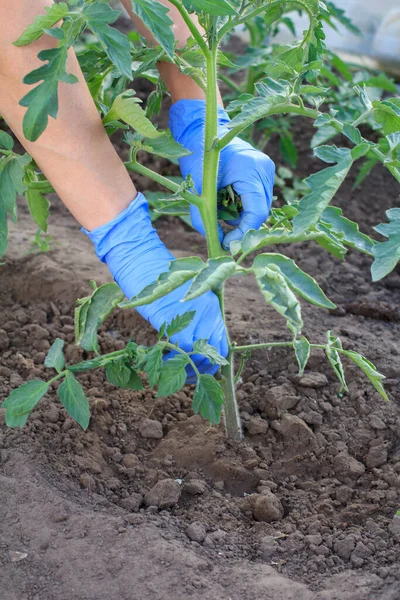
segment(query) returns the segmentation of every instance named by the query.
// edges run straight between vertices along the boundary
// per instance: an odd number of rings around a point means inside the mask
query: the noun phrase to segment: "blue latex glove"
[[[101,261],[106,263],[116,282],[128,298],[135,296],[146,286],[155,282],[160,274],[169,270],[169,262],[175,258],[161,241],[151,223],[147,200],[140,192],[129,206],[112,221],[90,232],[83,230],[93,242],[97,256]],[[224,358],[228,352],[226,332],[219,305],[218,297],[210,291],[192,301],[180,302],[190,286],[189,282],[148,305],[138,307],[137,311],[159,331],[163,323],[169,323],[175,317],[186,312],[196,310],[195,315],[190,325],[185,329],[172,337],[171,341],[178,344],[180,348],[186,351],[192,351],[194,340],[207,339]],[[218,369],[218,365],[212,365],[209,360],[199,355],[193,355],[192,358],[201,373],[214,374]],[[188,383],[194,383],[196,379],[193,367],[187,366]],[[166,359],[177,353],[173,350]]]
[[[237,194],[241,197],[243,208],[239,218],[228,223],[237,227],[225,235],[220,227],[220,237],[223,247],[228,251],[231,241],[240,240],[249,229],[258,229],[267,219],[271,207],[275,167],[273,161],[266,155],[253,147],[248,143],[236,137],[221,151],[218,178],[218,190],[231,184]],[[169,115],[169,125],[173,138],[193,153],[188,156],[182,157],[179,161],[182,176],[192,175],[197,193],[201,193],[204,149],[205,106],[205,100],[191,100],[183,99],[172,105]],[[220,138],[230,130],[226,126],[229,121],[228,113],[220,106],[218,112],[218,137]],[[193,227],[205,236],[205,232],[198,207],[191,205],[191,218]]]

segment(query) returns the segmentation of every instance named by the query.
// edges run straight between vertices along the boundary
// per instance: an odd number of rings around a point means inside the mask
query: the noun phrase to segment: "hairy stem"
[[[206,233],[209,258],[215,258],[224,254],[219,241],[217,214],[217,186],[219,155],[219,149],[215,147],[215,141],[217,137],[218,98],[217,95],[217,67],[216,63],[217,49],[216,45],[210,48],[210,52],[206,57],[207,79],[206,102],[206,115],[204,149],[202,192],[203,200],[200,206],[200,210]]]
[[[134,171],[137,173],[145,176],[175,193],[179,192],[180,195],[188,202],[197,206],[198,206],[202,203],[199,197],[189,192],[184,192],[180,191],[180,185],[150,169],[135,161],[125,163],[126,169]]]
[[[228,363],[221,368],[221,384],[223,389],[225,401],[224,408],[224,418],[226,433],[230,439],[240,440],[243,436],[235,391],[234,362],[234,355],[231,349],[227,357]]]

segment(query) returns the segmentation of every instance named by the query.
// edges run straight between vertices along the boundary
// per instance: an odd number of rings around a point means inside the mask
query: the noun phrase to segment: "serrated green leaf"
[[[58,86],[59,82],[70,83],[75,83],[79,80],[73,75],[67,73],[66,66],[68,49],[66,45],[61,47],[43,50],[38,54],[38,58],[42,61],[48,63],[25,75],[23,82],[29,85],[43,81],[39,85],[29,91],[19,102],[20,105],[27,108],[23,121],[23,133],[28,140],[33,142],[36,141],[46,128],[48,123],[49,116],[56,118],[58,113]]]
[[[59,374],[64,368],[65,364],[64,351],[63,353],[64,343],[64,339],[56,338],[49,350],[44,362],[45,366],[48,368],[54,368]]]
[[[162,350],[160,346],[156,344],[146,355],[144,369],[148,378],[150,386],[154,387],[158,382],[163,364],[162,355]]]
[[[46,14],[36,16],[34,23],[27,27],[27,28],[14,44],[16,46],[22,46],[27,45],[40,38],[45,30],[52,27],[67,15],[69,11],[68,5],[64,2],[57,3],[43,8]]]
[[[329,300],[314,279],[299,268],[293,260],[283,255],[274,253],[266,253],[257,256],[254,261],[252,268],[256,271],[274,265],[279,268],[280,272],[285,279],[287,284],[293,291],[312,304],[324,308],[333,309],[337,306]]]
[[[132,60],[130,50],[130,44],[126,36],[121,32],[109,26],[110,23],[114,23],[121,14],[121,12],[113,9],[106,3],[100,3],[96,2],[84,6],[82,13],[86,21],[88,27],[96,36],[107,55],[121,73],[129,79],[132,79]]]
[[[201,339],[194,342],[193,348],[193,352],[201,355],[209,359],[212,364],[225,365],[229,364],[227,360],[222,356],[218,352],[214,346],[210,345],[206,339]]]
[[[227,126],[230,128],[236,127],[240,125],[244,128],[267,115],[275,105],[283,103],[288,100],[290,93],[290,85],[287,81],[283,80],[279,82],[268,77],[255,85],[258,95],[243,100],[240,106],[241,112],[233,118]],[[234,108],[238,109],[239,105]]]
[[[170,26],[174,24],[169,15],[169,9],[156,0],[131,0],[133,12],[140,18],[170,58],[174,57],[175,36]]]
[[[58,389],[58,394],[61,402],[71,417],[85,430],[88,428],[90,417],[90,406],[87,398],[81,385],[70,371],[67,371],[64,381],[61,384]]]
[[[375,101],[372,103],[373,109],[373,115],[376,121],[381,125],[384,135],[388,135],[400,131],[400,98],[390,98],[383,101]]]
[[[117,96],[114,101],[110,109],[103,119],[103,124],[106,125],[113,121],[121,120],[126,123],[144,137],[154,139],[164,134],[158,131],[152,123],[147,117],[145,112],[139,104],[141,100],[135,96],[133,90],[128,90]]]
[[[75,307],[74,316],[75,342],[78,346],[84,334],[85,326],[91,298],[87,297],[88,298],[81,299],[77,301],[77,306]]]
[[[268,7],[264,15],[264,19],[266,28],[269,29],[273,23],[274,23],[281,18],[284,13],[284,7],[282,6],[273,6],[269,8]]]
[[[14,141],[12,137],[7,133],[4,131],[0,130],[0,147],[6,150],[10,151],[13,149],[14,145]]]
[[[400,260],[400,209],[393,208],[385,212],[390,222],[381,224],[375,227],[375,230],[382,235],[388,237],[388,241],[378,243],[373,247],[372,252],[374,259],[371,269],[372,277],[373,281],[378,281],[390,273],[396,266]]]
[[[303,324],[301,314],[300,304],[288,285],[285,278],[277,265],[270,265],[272,266],[258,269],[254,269],[255,276],[261,291],[267,303],[271,305],[274,309],[286,319],[288,328],[296,335],[300,334]]]
[[[13,390],[6,400],[3,402],[1,406],[6,409],[6,425],[10,427],[23,427],[33,409],[48,391],[48,384],[40,380],[32,380]]]
[[[184,146],[173,139],[171,134],[165,132],[159,132],[159,136],[136,142],[132,144],[142,150],[155,155],[173,160],[192,154],[192,152],[186,149]]]
[[[80,335],[78,341],[79,345],[86,350],[98,352],[98,347],[97,330],[100,325],[118,304],[123,299],[124,295],[116,283],[110,283],[101,286],[95,290],[90,298],[90,302],[85,303],[82,307],[79,317],[82,317],[82,310],[85,310],[84,321],[79,323]],[[87,311],[83,308],[86,304],[88,306]]]
[[[299,376],[302,376],[310,356],[310,344],[308,340],[303,336],[302,338],[295,340],[293,345],[295,352],[296,357],[299,367]]]
[[[24,168],[32,159],[27,155],[19,156],[14,155],[0,159],[0,258],[7,248],[8,238],[8,231],[7,218],[8,213],[14,223],[16,221],[17,215],[16,196],[24,193],[25,187],[23,182],[24,174]]]
[[[345,351],[344,349],[343,354],[345,355],[353,361],[364,373],[368,378],[374,387],[383,398],[387,401],[390,401],[383,386],[381,382],[385,379],[385,376],[378,372],[375,366],[367,359],[362,355],[354,351]]]
[[[192,404],[193,411],[197,414],[198,413],[212,424],[219,424],[221,419],[221,414],[224,401],[224,397],[222,388],[218,381],[212,376],[208,374],[201,374],[197,381]]]
[[[305,181],[311,191],[302,198],[299,204],[299,213],[295,217],[293,221],[294,233],[298,234],[309,229],[312,224],[316,223],[330,202],[333,198],[349,172],[353,162],[353,158],[349,149],[338,149],[335,147],[320,147],[318,150],[318,157],[324,156],[324,160],[338,160],[337,164],[322,170],[308,177]]]
[[[330,228],[330,230],[339,236],[341,242],[364,253],[371,255],[375,244],[375,241],[365,234],[361,233],[357,224],[354,222],[344,217],[340,208],[328,206],[321,215],[320,221]]]
[[[182,354],[178,354],[163,363],[160,376],[158,383],[158,389],[156,397],[161,397],[168,396],[180,390],[185,384],[187,375],[185,367],[189,364],[188,357]]]
[[[342,363],[338,349],[342,351],[342,344],[339,338],[334,335],[331,331],[327,331],[327,343],[325,347],[325,352],[329,362],[330,363],[335,374],[339,380],[341,384],[340,393],[344,391],[348,391],[345,375]]]
[[[33,220],[38,227],[44,232],[47,232],[48,225],[47,221],[49,216],[49,211],[50,203],[46,197],[39,190],[32,188],[28,187],[26,191],[26,198],[29,210]]]
[[[193,319],[196,311],[188,311],[184,313],[173,318],[166,328],[166,333],[169,338],[176,334],[185,329],[189,326]]]
[[[137,373],[126,359],[122,358],[111,362],[106,367],[106,377],[109,382],[117,387],[125,389],[131,389],[137,391],[142,390],[143,386],[139,376]]]
[[[229,16],[237,14],[236,9],[226,0],[182,0],[185,7],[191,12],[198,12],[213,16]]]
[[[170,270],[159,275],[158,279],[154,283],[147,286],[138,294],[129,300],[120,304],[121,307],[127,307],[132,308],[148,304],[166,295],[191,279],[204,268],[204,262],[198,257],[188,257],[170,261]]]
[[[236,269],[236,263],[232,258],[226,257],[220,257],[215,259],[210,259],[204,267],[195,277],[188,291],[184,296],[183,301],[188,301],[202,295],[207,291],[212,289],[224,281],[233,274]]]

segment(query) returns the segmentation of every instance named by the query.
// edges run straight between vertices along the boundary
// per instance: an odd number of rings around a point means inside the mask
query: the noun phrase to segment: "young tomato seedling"
[[[72,0],[49,7],[46,16],[39,16],[16,43],[24,46],[48,32],[59,41],[57,47],[39,57],[49,65],[36,72],[35,82],[42,81],[20,101],[27,109],[24,121],[25,137],[36,140],[47,126],[48,116],[56,117],[54,105],[59,82],[75,83],[65,69],[67,49],[88,29],[99,39],[79,52],[80,61],[109,135],[122,128],[131,153],[126,167],[158,183],[174,195],[154,198],[156,211],[187,216],[190,203],[199,208],[206,232],[208,261],[195,256],[172,260],[167,271],[127,302],[116,283],[93,288],[91,295],[78,301],[75,317],[76,342],[95,357],[75,365],[65,365],[62,340],[56,339],[44,363],[58,373],[48,382],[33,380],[14,390],[4,402],[8,426],[23,426],[35,406],[55,381],[62,380],[57,390],[61,401],[70,415],[86,429],[90,416],[89,403],[74,373],[104,367],[108,380],[116,386],[137,390],[143,386],[138,373],[146,373],[150,386],[158,386],[157,396],[167,396],[184,387],[187,366],[191,364],[197,376],[192,409],[216,425],[223,414],[227,436],[240,440],[242,435],[235,390],[246,357],[257,348],[292,347],[302,375],[312,350],[323,350],[340,383],[340,393],[347,390],[342,358],[348,358],[364,372],[380,395],[387,400],[381,375],[370,361],[357,352],[344,349],[339,338],[329,330],[324,344],[313,344],[302,334],[303,324],[299,298],[324,309],[336,308],[314,280],[285,255],[267,250],[274,246],[308,241],[316,243],[342,260],[349,247],[378,258],[383,256],[377,249],[380,245],[359,231],[358,226],[343,216],[341,209],[328,206],[355,162],[364,157],[382,163],[400,183],[398,128],[400,117],[400,98],[370,101],[365,87],[354,87],[353,98],[360,110],[356,119],[347,119],[324,103],[328,92],[318,84],[325,54],[322,20],[329,21],[333,5],[316,0],[243,0],[170,0],[181,14],[192,35],[185,48],[177,51],[165,7],[152,0],[132,1],[132,7],[152,33],[159,46],[152,48],[134,46],[124,35],[109,27],[120,14],[103,2]],[[329,165],[306,179],[296,194],[286,196],[287,204],[273,210],[261,229],[248,231],[241,241],[232,242],[228,253],[221,248],[218,231],[218,215],[225,219],[241,208],[232,188],[217,196],[217,177],[220,152],[232,139],[262,119],[296,114],[312,120],[318,131],[328,129],[347,138],[346,148],[333,145],[315,146],[314,155]],[[171,342],[172,336],[190,324],[194,313],[188,312],[161,327],[157,344],[149,348],[130,341],[124,349],[104,355],[99,354],[97,329],[115,307],[132,308],[148,304],[190,281],[191,285],[183,301],[193,299],[211,290],[216,293],[224,314],[224,284],[232,276],[254,277],[266,302],[287,321],[288,338],[279,342],[262,342],[239,346],[231,339],[226,360],[205,339],[195,342],[192,352],[185,352]],[[137,161],[137,153],[143,151],[175,160],[189,152],[172,138],[170,132],[157,129],[149,117],[159,109],[163,90],[159,82],[144,111],[132,90],[125,91],[132,74],[132,60],[140,64],[136,72],[155,81],[152,69],[159,60],[173,62],[203,88],[206,96],[205,147],[201,195],[195,192],[190,176],[182,182],[160,175]],[[228,132],[218,138],[217,119],[217,89],[218,65],[230,65],[220,46],[235,28],[244,24],[254,31],[256,19],[263,17],[267,30],[294,8],[309,14],[309,26],[302,40],[287,46],[274,46],[268,58],[268,72],[253,71],[246,93],[238,93],[227,108],[233,118],[227,125]],[[14,190],[26,189],[33,217],[43,214],[48,184],[27,157],[14,155],[10,139],[0,137],[3,172],[12,161],[21,178]],[[365,139],[357,126],[372,119],[386,141],[386,147]],[[216,378],[198,372],[191,355],[201,354],[221,368]],[[163,362],[164,351],[176,350],[174,358]],[[205,31],[202,35],[193,22],[194,14]],[[52,99],[43,93],[44,89],[52,90]]]

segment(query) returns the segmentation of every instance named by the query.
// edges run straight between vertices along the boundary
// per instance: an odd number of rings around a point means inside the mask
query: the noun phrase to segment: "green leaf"
[[[333,309],[337,307],[329,300],[314,279],[299,268],[293,260],[283,255],[274,253],[267,253],[256,256],[253,265],[255,271],[274,265],[278,267],[286,282],[293,291],[312,304],[324,308]]]
[[[331,161],[338,160],[337,164],[322,170],[308,177],[305,181],[311,191],[302,198],[299,204],[299,213],[295,217],[293,221],[294,233],[298,234],[309,229],[312,224],[316,223],[334,196],[348,174],[353,163],[352,153],[349,149],[326,146],[314,150],[321,159]]]
[[[310,344],[308,340],[304,337],[294,341],[293,345],[295,352],[296,357],[299,367],[299,376],[302,376],[310,356]]]
[[[193,319],[196,311],[189,311],[184,313],[173,318],[166,328],[166,333],[169,338],[176,334],[185,329],[189,326]]]
[[[61,402],[71,417],[85,430],[88,428],[90,417],[90,406],[87,398],[81,385],[70,371],[67,371],[64,381],[61,384],[58,389],[58,394]]]
[[[212,376],[208,374],[201,374],[198,379],[194,393],[192,406],[193,410],[196,414],[198,413],[212,424],[219,424],[220,422],[222,409],[224,402],[224,397],[222,388],[218,381]]]
[[[166,295],[191,279],[204,268],[204,262],[198,257],[188,257],[170,261],[170,271],[162,273],[154,283],[147,286],[138,294],[129,300],[120,304],[121,307],[127,307],[132,308],[148,304]]]
[[[65,360],[63,351],[64,345],[64,339],[56,338],[48,352],[44,362],[45,366],[49,368],[54,368],[59,374],[64,368],[65,364]]]
[[[273,6],[269,8],[267,7],[266,11],[264,15],[264,19],[266,28],[269,29],[273,23],[274,23],[281,18],[284,13],[284,7],[282,6]]]
[[[32,160],[27,154],[22,156],[13,155],[0,160],[0,258],[7,248],[8,238],[8,232],[7,217],[9,213],[13,223],[17,218],[16,196],[25,192],[25,186],[23,182],[25,166]]]
[[[149,138],[141,141],[137,140],[132,140],[131,145],[139,149],[155,155],[173,160],[192,154],[192,152],[188,150],[181,144],[174,140],[170,134],[166,132],[158,132],[157,129],[158,137]]]
[[[354,222],[342,216],[342,210],[336,207],[328,206],[321,215],[320,221],[328,227],[334,233],[339,236],[341,242],[353,248],[357,248],[360,251],[370,255],[372,254],[375,241],[365,234],[361,233],[357,224]]]
[[[279,82],[268,77],[260,82],[256,83],[255,87],[258,94],[257,96],[248,98],[240,104],[241,112],[230,121],[227,126],[231,128],[241,125],[244,128],[269,114],[275,105],[283,103],[288,100],[290,93],[290,85],[287,81],[283,80]],[[240,107],[236,106],[236,109]]]
[[[53,4],[50,6],[44,7],[45,15],[40,15],[36,16],[34,23],[27,27],[27,28],[19,38],[14,43],[15,46],[22,46],[27,45],[40,38],[43,34],[44,30],[54,26],[59,21],[67,15],[69,11],[68,5],[64,2]]]
[[[375,366],[367,359],[362,355],[354,351],[345,351],[344,349],[343,353],[355,363],[364,373],[368,378],[374,387],[383,398],[387,401],[389,401],[389,399],[381,382],[385,379],[385,376],[378,372]]]
[[[194,342],[193,348],[193,352],[201,355],[209,359],[212,364],[225,365],[229,364],[227,360],[222,356],[218,353],[214,346],[210,345],[206,339],[201,339]]]
[[[168,396],[180,390],[185,384],[187,375],[185,367],[189,364],[188,357],[182,353],[171,358],[163,363],[160,376],[158,383],[158,391],[156,397],[161,397]]]
[[[155,345],[146,355],[144,369],[146,373],[151,387],[154,387],[158,382],[163,364],[162,355],[162,349],[159,345]]]
[[[91,4],[85,5],[82,12],[88,27],[96,36],[107,55],[121,73],[129,79],[132,79],[132,60],[130,50],[130,44],[126,36],[116,29],[109,27],[109,24],[115,22],[122,12],[113,9],[106,3],[100,3],[96,2]]]
[[[373,114],[375,119],[382,127],[384,135],[388,135],[400,131],[400,98],[390,98],[383,101],[375,101],[371,104],[374,108]]]
[[[188,10],[190,12],[194,12],[203,13],[207,15],[214,16],[225,16],[236,15],[237,13],[236,9],[226,0],[182,0],[184,5]]]
[[[124,295],[116,283],[110,283],[99,287],[93,292],[89,302],[85,302],[78,316],[80,322],[78,327],[79,335],[77,342],[81,347],[88,351],[93,351],[98,352],[97,330],[100,325],[124,297]],[[83,308],[86,304],[87,309]],[[83,315],[82,310],[85,311]]]
[[[26,198],[29,210],[33,220],[35,223],[42,231],[47,232],[48,225],[47,221],[49,216],[49,211],[50,203],[46,197],[39,190],[32,188],[28,187],[26,194]]]
[[[188,291],[184,296],[183,301],[188,301],[202,295],[207,291],[212,289],[224,281],[233,274],[236,269],[236,264],[231,257],[220,257],[215,259],[210,259],[204,267],[195,277]]]
[[[141,100],[133,95],[136,93],[132,90],[127,90],[116,97],[110,109],[103,119],[103,124],[106,125],[111,122],[118,120],[121,120],[137,131],[141,136],[152,139],[163,135],[163,132],[158,131],[152,123],[147,117],[145,111],[141,108],[139,104]]]
[[[0,130],[0,147],[6,150],[10,151],[13,149],[14,145],[14,141],[12,137],[7,133],[4,131]]]
[[[332,367],[335,374],[339,380],[341,384],[340,393],[344,391],[348,391],[347,383],[346,383],[344,370],[338,350],[343,350],[342,344],[339,338],[333,335],[331,331],[327,331],[327,343],[325,347],[325,352],[328,359]]]
[[[48,384],[40,380],[32,380],[13,390],[6,400],[2,404],[2,408],[6,408],[6,425],[10,427],[23,427],[33,409],[48,391]]]
[[[117,387],[138,391],[143,389],[143,386],[139,376],[126,359],[122,358],[111,362],[106,366],[106,377],[109,382]]]
[[[275,264],[270,266],[254,270],[257,282],[264,297],[267,303],[271,305],[274,309],[286,319],[288,328],[296,335],[300,334],[303,324],[301,314],[300,304],[288,285],[284,276],[280,270]]]
[[[390,273],[396,266],[400,260],[400,209],[393,208],[385,212],[390,222],[376,226],[375,230],[382,235],[388,237],[388,241],[378,243],[373,247],[372,252],[375,260],[371,268],[373,282],[378,281]]]
[[[174,24],[169,15],[169,9],[156,0],[131,0],[133,12],[140,18],[170,58],[174,58],[175,36],[170,26]]]
[[[61,82],[73,84],[78,81],[77,77],[66,72],[67,53],[68,49],[65,45],[61,47],[43,50],[38,54],[38,58],[46,64],[31,72],[23,78],[23,82],[29,85],[43,81],[39,85],[29,91],[19,102],[20,105],[27,108],[23,121],[23,132],[26,138],[30,141],[36,141],[46,128],[48,123],[48,116],[56,118],[58,113],[58,83]]]
[[[298,159],[298,152],[292,135],[289,131],[285,131],[280,137],[279,147],[283,158],[292,168],[296,168]]]

